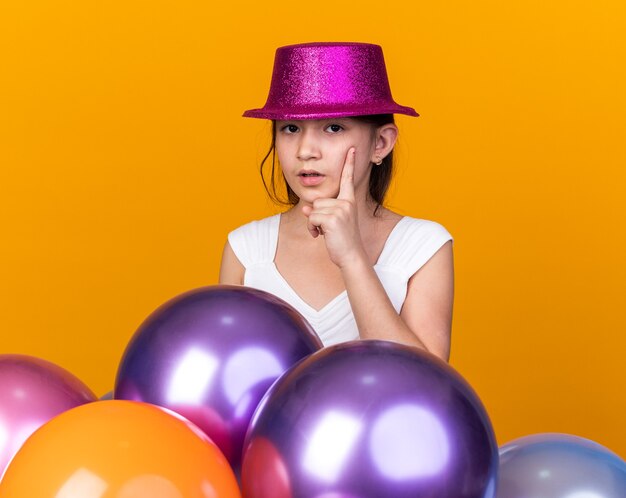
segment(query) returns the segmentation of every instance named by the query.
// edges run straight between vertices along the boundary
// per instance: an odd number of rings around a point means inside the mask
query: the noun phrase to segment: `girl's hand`
[[[360,235],[354,191],[354,174],[355,150],[352,146],[348,151],[342,172],[339,192],[337,198],[324,198],[316,199],[313,203],[313,207],[305,206],[302,209],[303,214],[308,217],[307,228],[313,237],[323,235],[330,258],[339,268],[343,268],[357,258],[365,257],[365,252]]]

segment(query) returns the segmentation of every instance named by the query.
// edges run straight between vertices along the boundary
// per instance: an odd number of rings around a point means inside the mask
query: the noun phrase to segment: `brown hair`
[[[285,206],[293,206],[297,204],[299,199],[295,193],[289,186],[285,180],[284,175],[281,174],[282,178],[281,186],[286,189],[287,197],[286,199],[278,194],[277,190],[276,171],[276,153],[275,149],[276,135],[276,121],[272,120],[272,139],[270,147],[267,153],[261,162],[260,167],[260,172],[264,187],[271,200],[277,204]],[[384,199],[390,185],[393,173],[393,150],[382,161],[382,163],[371,169],[369,181],[369,195],[376,202],[375,215],[379,207],[383,205]],[[381,114],[379,115],[355,116],[350,118],[373,125],[376,128],[388,124],[395,124],[394,118],[394,114]],[[271,154],[271,170],[269,176],[269,185],[265,178],[264,169],[266,162],[267,162]]]

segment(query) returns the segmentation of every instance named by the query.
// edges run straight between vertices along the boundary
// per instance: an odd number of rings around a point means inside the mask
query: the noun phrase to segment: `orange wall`
[[[0,213],[2,237],[0,248],[0,352],[22,352],[46,358],[68,368],[100,394],[110,389],[124,347],[137,326],[158,305],[182,291],[216,282],[221,251],[227,232],[245,221],[273,214],[255,170],[268,142],[268,123],[240,118],[242,111],[265,103],[275,47],[296,42],[344,40],[383,44],[395,98],[418,109],[420,119],[400,117],[399,175],[389,203],[402,213],[442,222],[455,237],[456,290],[452,362],[477,390],[492,417],[500,443],[526,434],[553,431],[581,434],[626,455],[624,364],[626,321],[624,317],[626,177],[626,39],[624,2],[518,1],[390,2],[235,3],[139,1],[84,2],[23,0],[0,4]]]

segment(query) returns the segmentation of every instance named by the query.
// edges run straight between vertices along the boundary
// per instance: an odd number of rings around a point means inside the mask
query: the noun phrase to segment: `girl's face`
[[[278,157],[285,179],[291,188],[300,199],[300,203],[311,204],[316,198],[334,198],[338,196],[341,176],[348,150],[352,147],[356,148],[355,159],[354,182],[355,196],[357,200],[364,199],[368,191],[371,162],[375,151],[376,139],[375,129],[371,124],[348,118],[337,118],[318,120],[276,120],[276,137],[275,144]]]

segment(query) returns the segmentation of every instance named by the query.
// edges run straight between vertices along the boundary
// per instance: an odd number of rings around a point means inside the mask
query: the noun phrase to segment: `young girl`
[[[392,174],[392,152],[398,133],[393,117],[394,113],[419,116],[412,108],[398,105],[391,97],[381,46],[361,43],[313,43],[283,47],[277,49],[269,97],[263,108],[246,111],[243,116],[272,119],[272,145],[261,165],[261,174],[268,157],[272,154],[271,189],[266,188],[273,199],[277,200],[274,179],[275,154],[287,187],[289,209],[277,215],[249,223],[231,232],[225,245],[220,272],[220,283],[243,285],[268,291],[290,303],[312,324],[325,346],[355,339],[383,339],[420,347],[446,360],[449,356],[453,300],[453,269],[452,236],[437,222],[403,216],[384,207],[383,202]]]

